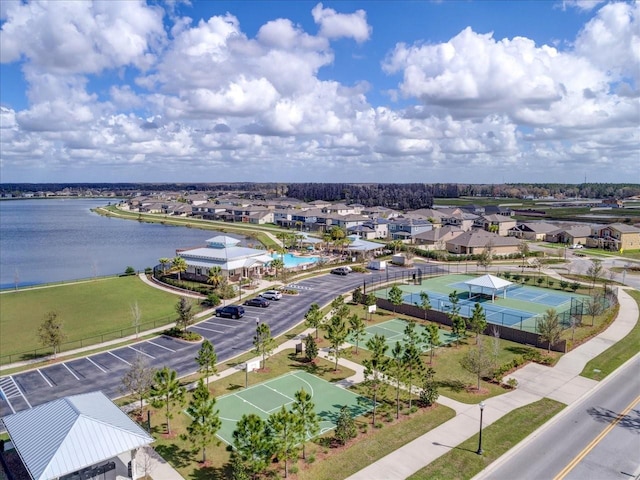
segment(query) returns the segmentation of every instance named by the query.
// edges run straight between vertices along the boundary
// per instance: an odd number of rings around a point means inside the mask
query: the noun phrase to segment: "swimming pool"
[[[274,253],[270,256],[275,259],[283,259],[285,268],[289,268],[296,267],[301,265],[317,263],[319,261],[319,257],[312,256],[306,257],[302,257],[287,253],[283,255],[278,253]]]

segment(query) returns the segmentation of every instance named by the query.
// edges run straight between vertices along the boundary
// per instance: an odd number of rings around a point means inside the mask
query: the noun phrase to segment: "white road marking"
[[[80,379],[66,364],[66,363],[61,364],[64,365],[67,370],[76,378],[76,380],[80,381]]]
[[[104,373],[107,373],[107,371],[105,370],[95,362],[89,357],[86,357],[86,359],[100,370]]]
[[[131,364],[125,360],[113,353],[114,352],[109,351],[106,353],[108,353],[117,359],[130,366],[131,366]]]
[[[41,369],[36,369],[38,372],[49,386],[49,387],[53,388],[53,385],[51,383],[40,370]]]
[[[175,352],[177,350],[174,350],[165,346],[156,343],[152,341],[148,340],[148,344],[149,343],[158,347],[162,348],[171,352]]]
[[[155,357],[145,352],[135,348],[131,346],[129,346],[127,347],[152,359],[155,359]]]

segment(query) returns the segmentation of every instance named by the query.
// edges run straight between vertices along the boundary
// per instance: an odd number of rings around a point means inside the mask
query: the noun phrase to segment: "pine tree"
[[[300,445],[300,441],[302,426],[296,414],[286,409],[284,404],[279,411],[275,412],[269,416],[268,423],[271,433],[272,451],[279,460],[284,460],[284,468],[285,472],[284,477],[288,478],[288,462],[297,458]]]
[[[355,352],[357,355],[358,351],[359,341],[363,339],[365,335],[366,328],[363,319],[356,314],[353,314],[349,319],[349,332],[356,344],[356,348]]]
[[[199,367],[198,372],[204,374],[208,386],[210,376],[217,374],[217,369],[216,365],[217,361],[217,356],[213,344],[207,339],[205,339],[202,344],[197,356],[195,359]]]
[[[171,407],[177,404],[181,406],[184,402],[185,390],[180,384],[177,376],[177,372],[165,366],[160,370],[156,371],[154,378],[154,384],[150,391],[151,402],[153,407],[158,409],[165,408],[166,423],[167,429],[167,433],[171,435],[170,420],[172,418]]]
[[[318,354],[318,349],[317,345],[313,336],[309,334],[305,338],[305,357],[307,361],[312,362],[317,358]]]
[[[365,368],[364,375],[367,388],[373,401],[372,420],[372,424],[375,426],[377,403],[378,396],[382,394],[386,385],[384,378],[387,369],[388,361],[385,355],[388,346],[386,343],[386,337],[377,334],[367,341],[367,348],[371,353],[370,359],[364,360],[363,364]]]
[[[349,413],[347,406],[344,406],[340,409],[336,425],[334,436],[339,444],[344,445],[351,439],[357,437],[357,431],[355,422]]]
[[[221,422],[219,416],[219,411],[215,409],[216,399],[211,394],[202,379],[200,379],[187,409],[186,412],[192,419],[191,424],[187,426],[188,437],[191,442],[202,449],[202,462],[206,464],[206,447],[215,441],[216,437],[216,432],[221,428]]]
[[[397,285],[393,285],[389,291],[388,296],[388,300],[392,303],[393,307],[393,312],[395,313],[397,307],[403,303],[403,293],[401,289]]]
[[[295,393],[295,401],[292,407],[292,411],[296,414],[301,425],[301,437],[299,441],[302,445],[302,458],[305,459],[306,455],[305,444],[308,438],[312,438],[318,434],[320,428],[319,425],[320,420],[315,411],[315,405],[311,399],[311,395],[303,389],[301,389]]]
[[[270,429],[265,421],[263,421],[257,414],[242,415],[236,425],[236,429],[233,433],[233,445],[252,477],[255,478],[266,469],[272,456],[272,435]]]
[[[256,334],[254,337],[255,352],[262,355],[262,368],[265,368],[266,364],[266,358],[271,355],[275,346],[275,340],[272,338],[270,329],[267,323],[260,323],[256,328]]]
[[[348,335],[348,331],[345,323],[342,317],[336,315],[332,317],[327,327],[325,337],[330,343],[330,351],[332,352],[335,359],[335,364],[334,371],[338,371],[338,362],[342,352],[341,346],[345,341]]]
[[[307,326],[316,330],[315,334],[316,340],[318,337],[318,330],[322,323],[323,315],[318,304],[313,302],[305,315],[305,321]]]
[[[478,343],[479,335],[484,332],[487,326],[486,314],[485,314],[484,310],[480,304],[476,303],[472,312],[472,316],[469,320],[469,324],[470,330],[476,334],[476,344]]]

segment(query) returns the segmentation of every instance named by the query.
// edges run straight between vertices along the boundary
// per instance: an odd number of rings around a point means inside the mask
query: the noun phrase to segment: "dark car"
[[[244,306],[234,305],[227,305],[229,306],[220,307],[215,310],[216,316],[221,317],[228,317],[237,319],[243,316],[245,312]]]
[[[347,267],[338,267],[331,270],[330,273],[340,275],[347,275],[350,273],[350,269]]]
[[[246,300],[243,305],[252,306],[253,306],[265,308],[269,306],[270,305],[270,301],[265,298],[261,297],[257,297]]]

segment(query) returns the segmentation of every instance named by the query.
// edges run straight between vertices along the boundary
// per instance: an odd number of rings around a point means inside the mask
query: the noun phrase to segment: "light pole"
[[[482,442],[482,436],[483,416],[483,412],[485,405],[484,401],[479,402],[480,414],[480,419],[479,438],[479,442],[478,449],[476,453],[479,455],[483,455]]]

